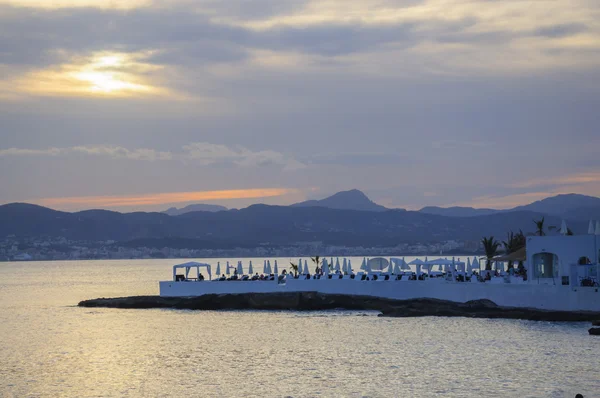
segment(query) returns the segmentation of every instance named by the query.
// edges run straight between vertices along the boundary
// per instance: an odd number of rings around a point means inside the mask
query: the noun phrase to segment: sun
[[[106,94],[122,91],[135,91],[140,92],[149,90],[149,88],[143,85],[133,83],[122,80],[120,78],[109,72],[81,72],[74,75],[79,81],[90,83],[90,90],[93,92],[108,93]]]
[[[102,94],[112,94],[137,93],[147,92],[151,90],[151,87],[136,82],[136,77],[126,71],[135,66],[135,60],[129,56],[124,54],[109,54],[107,55],[99,55],[95,57],[89,62],[81,67],[80,70],[72,73],[72,77],[85,84],[91,93]]]

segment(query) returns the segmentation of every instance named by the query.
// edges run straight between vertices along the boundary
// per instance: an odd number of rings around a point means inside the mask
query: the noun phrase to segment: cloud
[[[170,152],[158,151],[151,149],[143,148],[131,150],[117,146],[73,146],[75,147],[61,148],[53,147],[45,149],[30,149],[12,148],[0,150],[0,157],[15,156],[62,156],[74,154],[79,154],[99,156],[106,156],[115,159],[124,159],[152,161],[159,160],[170,160],[172,156]]]
[[[206,166],[216,164],[229,164],[241,167],[254,167],[273,166],[282,167],[284,171],[292,171],[301,169],[307,166],[294,158],[272,150],[253,151],[242,146],[231,147],[203,142],[197,142],[183,146],[180,152],[161,151],[147,148],[129,149],[118,146],[77,146],[62,148],[54,147],[43,149],[28,149],[16,148],[0,149],[0,157],[21,156],[64,156],[77,154],[108,157],[114,159],[124,159],[146,161],[188,160]]]
[[[239,166],[250,167],[255,167],[273,165],[283,166],[284,171],[291,171],[301,169],[307,166],[293,158],[278,152],[270,150],[253,151],[240,146],[234,148],[223,145],[214,144],[203,142],[197,142],[183,146],[183,157],[195,160],[207,165],[218,163],[232,163]]]
[[[203,201],[264,198],[281,196],[297,192],[293,189],[283,188],[254,188],[252,189],[226,190],[210,191],[182,192],[176,192],[147,194],[131,196],[93,196],[71,197],[45,198],[28,201],[31,203],[62,209],[85,208],[104,208],[138,206],[150,206]]]

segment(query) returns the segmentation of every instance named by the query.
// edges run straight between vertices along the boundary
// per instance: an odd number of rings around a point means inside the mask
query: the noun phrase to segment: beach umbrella
[[[366,258],[363,258],[362,265],[361,263],[360,269],[365,270],[367,269],[367,265]]]
[[[226,274],[229,275],[230,275],[230,268],[229,261],[227,261],[226,268]]]
[[[303,272],[303,270],[302,259],[299,259],[298,264],[298,273],[300,276]]]
[[[390,256],[388,267],[388,272],[391,276],[394,272],[396,267],[396,263],[394,258],[393,260]]]
[[[267,260],[266,272],[265,273],[267,274],[271,274],[272,273],[270,261],[271,260]]]
[[[343,260],[343,271],[345,274],[348,273],[347,266],[348,261],[347,260],[345,257]]]
[[[595,231],[594,230],[594,224],[593,220],[590,220],[588,228],[588,234],[593,235]]]
[[[243,270],[242,262],[240,261],[238,261],[237,271],[239,275],[243,275],[244,271]]]
[[[326,259],[324,257],[322,267],[322,271],[324,275],[328,275],[329,273],[329,266]]]
[[[402,261],[400,268],[402,270],[410,270],[410,266],[408,264],[405,260],[405,256],[404,258],[403,256]]]
[[[220,264],[220,262],[217,263],[216,273],[219,277],[221,275]]]
[[[309,268],[308,267],[307,260],[305,260],[304,263],[304,270],[303,274],[308,275],[310,274]]]
[[[401,272],[401,267],[398,263],[398,261],[394,261],[394,269],[393,273],[397,275],[399,275],[402,271]],[[396,260],[398,260],[397,258]]]
[[[477,257],[474,257],[472,263],[472,269],[480,269],[480,265],[478,260]]]
[[[410,265],[414,265],[419,266],[424,265],[425,262],[422,260],[418,258],[407,264]],[[410,270],[410,267],[409,268]]]
[[[249,265],[249,269],[248,274],[250,275],[254,274],[253,265],[251,260],[250,259]]]
[[[341,271],[339,257],[337,257],[336,260],[335,271],[337,272]]]
[[[470,274],[472,273],[472,270],[470,258],[467,258],[467,273]]]
[[[370,265],[369,261],[366,262],[366,266],[365,270],[367,273],[371,273],[372,272],[371,263]]]
[[[278,274],[278,265],[277,260],[274,260],[274,272],[273,272],[274,274]]]
[[[563,218],[560,231],[560,234],[564,235],[568,235],[567,234],[568,231],[566,222]]]
[[[348,274],[352,274],[351,260],[349,258],[347,266],[347,270]]]

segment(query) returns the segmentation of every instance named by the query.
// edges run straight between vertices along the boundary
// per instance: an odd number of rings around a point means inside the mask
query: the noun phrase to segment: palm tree
[[[526,239],[521,229],[517,234],[514,234],[512,230],[507,236],[507,241],[503,241],[502,244],[504,247],[506,254],[510,254],[516,252],[521,249],[526,245]],[[508,263],[508,269],[514,268],[514,263],[511,259]]]
[[[543,236],[545,235],[544,230],[544,224],[545,218],[543,217],[539,220],[533,220],[533,221],[536,225],[536,234],[539,236]]]
[[[502,244],[507,255],[514,252],[515,236],[512,230],[510,233],[507,233],[507,240],[502,242]],[[508,269],[513,268],[513,261],[509,259],[508,264]]]
[[[485,253],[486,257],[486,270],[491,270],[491,259],[498,254],[498,249],[500,245],[500,242],[496,241],[493,236],[488,237],[490,238],[484,237],[481,241],[484,248]]]
[[[320,258],[320,256],[316,255],[318,256],[312,257],[311,258],[312,262],[315,263],[316,267],[315,270],[315,274],[319,273],[320,263],[321,263]]]
[[[294,276],[297,277],[299,270],[299,266],[291,262],[290,261],[290,266],[293,272],[294,272]]]

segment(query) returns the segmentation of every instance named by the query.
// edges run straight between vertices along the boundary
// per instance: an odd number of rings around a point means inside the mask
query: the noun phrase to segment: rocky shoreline
[[[347,310],[375,310],[381,312],[380,316],[391,317],[413,317],[430,316],[519,319],[526,320],[573,322],[592,321],[600,319],[600,312],[575,312],[542,310],[527,308],[501,307],[488,300],[477,300],[464,303],[433,299],[392,300],[367,296],[324,294],[313,292],[296,292],[294,293],[261,293],[206,295],[197,297],[178,297],[138,296],[114,298],[101,298],[82,301],[77,306],[84,307],[99,307],[129,309],[165,308],[195,310],[273,310],[314,311],[340,309]]]

